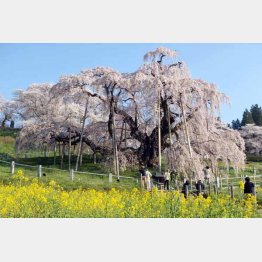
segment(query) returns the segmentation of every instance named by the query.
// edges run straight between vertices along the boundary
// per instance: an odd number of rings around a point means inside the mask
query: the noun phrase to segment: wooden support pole
[[[56,164],[56,153],[57,149],[56,142],[55,140],[54,147],[54,167]]]
[[[174,165],[173,163],[174,159],[173,144],[171,130],[170,115],[170,110],[168,106],[168,124],[169,134],[170,146],[170,150],[169,165],[170,169],[172,170],[174,169]]]
[[[216,184],[212,187],[214,187],[214,194],[217,195],[218,194],[217,185]]]
[[[59,148],[59,155],[61,158],[61,145],[60,141],[58,142]]]
[[[61,161],[61,169],[63,169],[64,160],[65,150],[65,144],[63,141],[62,148]]]
[[[187,126],[186,118],[185,116],[184,105],[182,99],[182,93],[180,96],[181,109],[183,118],[183,120],[185,131],[187,143],[191,159],[193,155],[192,154],[191,142],[190,141],[189,134]]]
[[[85,124],[87,114],[88,102],[88,98],[86,101],[85,110],[83,118],[82,129],[81,128],[80,142],[77,158],[76,162],[75,171],[79,170],[78,169],[78,166],[80,158],[80,154],[82,157],[82,152],[83,136]],[[81,165],[82,163],[82,158],[81,160]]]
[[[127,146],[127,124],[125,121],[125,134],[124,132],[125,136],[124,134],[125,138],[125,149]]]
[[[71,143],[72,145],[71,136],[71,130],[69,127],[68,132],[69,130],[69,136],[68,151],[68,170],[71,170]]]
[[[233,185],[230,185],[230,195],[233,200],[234,197],[234,192]]]
[[[159,159],[158,159],[159,172],[161,172],[161,106],[160,95],[160,91],[158,91],[158,107],[157,111],[158,117],[158,149]]]
[[[119,169],[119,164],[118,153],[116,137],[116,129],[115,122],[114,101],[113,101],[111,106],[113,107],[111,108],[112,114],[112,125],[113,129],[112,136],[112,141],[114,156],[114,166],[115,174],[117,177],[118,182],[120,178]]]

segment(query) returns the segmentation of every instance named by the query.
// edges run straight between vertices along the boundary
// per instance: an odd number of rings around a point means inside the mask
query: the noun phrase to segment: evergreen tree
[[[243,117],[241,122],[241,126],[245,126],[247,124],[254,124],[254,122],[251,112],[247,109],[246,108],[243,114]]]
[[[261,107],[258,106],[258,104],[254,104],[256,105],[252,105],[251,108],[250,113],[251,111],[252,117],[253,119],[255,124],[259,126],[262,126],[262,111]]]
[[[234,120],[231,122],[231,127],[236,130],[240,129],[241,125],[240,120],[238,119]]]
[[[237,117],[236,123],[235,121],[236,127],[236,129],[240,129],[241,127],[241,123],[239,119]]]

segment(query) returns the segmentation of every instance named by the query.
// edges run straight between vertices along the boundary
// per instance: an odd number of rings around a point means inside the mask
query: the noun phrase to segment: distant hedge
[[[10,136],[15,138],[21,129],[15,128],[0,128],[0,136]]]
[[[262,156],[247,155],[247,161],[258,162],[262,162]]]

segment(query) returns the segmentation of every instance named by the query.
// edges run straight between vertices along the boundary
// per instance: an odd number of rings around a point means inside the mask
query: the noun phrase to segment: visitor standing
[[[190,184],[188,180],[186,180],[183,185],[181,193],[183,193],[185,197],[186,199],[189,191],[189,186]]]
[[[245,179],[244,190],[244,194],[251,194],[255,195],[255,188],[254,183],[251,182],[249,177],[246,177]]]
[[[205,189],[205,185],[201,182],[203,181],[199,180],[198,181],[196,184],[196,191],[197,195],[198,195],[204,192]]]
[[[146,180],[146,184],[147,190],[151,190],[151,179],[152,175],[148,169],[147,168],[145,172]]]
[[[141,180],[141,185],[142,189],[145,189],[146,183],[146,172],[144,167],[142,166],[139,171],[140,172]]]
[[[211,174],[211,171],[209,166],[206,166],[203,171],[204,173],[204,179],[207,185],[208,184],[210,183]]]
[[[170,188],[170,179],[171,175],[169,170],[168,168],[166,172],[164,172],[164,180],[165,178],[164,185],[164,189],[165,189],[169,190]]]

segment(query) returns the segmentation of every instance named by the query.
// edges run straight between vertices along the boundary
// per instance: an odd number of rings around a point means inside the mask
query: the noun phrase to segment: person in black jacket
[[[203,181],[199,180],[198,181],[196,184],[196,192],[198,196],[201,192],[202,194],[205,189],[205,185],[201,182]]]
[[[254,194],[254,184],[251,182],[249,177],[246,177],[245,180],[246,181],[244,185],[244,194]]]
[[[186,199],[187,197],[188,191],[189,187],[188,189],[190,183],[188,182],[190,181],[186,180],[183,185],[181,193],[183,193],[185,197]]]

